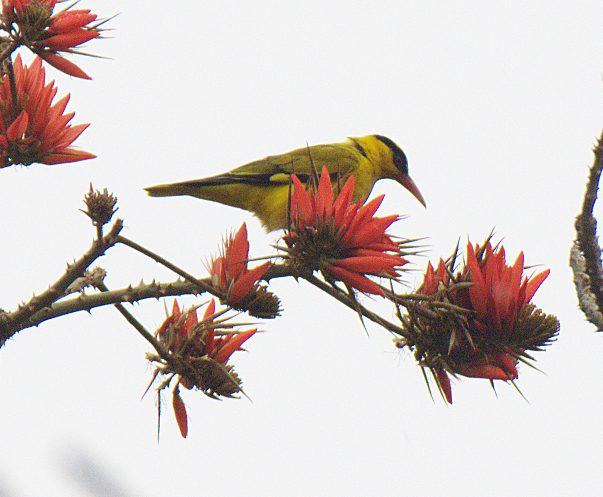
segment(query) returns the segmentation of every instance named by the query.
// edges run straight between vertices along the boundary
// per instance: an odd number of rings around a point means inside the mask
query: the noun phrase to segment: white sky
[[[355,314],[302,282],[277,281],[271,287],[283,300],[284,316],[260,325],[266,332],[252,338],[232,360],[253,403],[246,399],[214,401],[197,392],[183,391],[189,414],[189,438],[180,438],[169,404],[164,410],[160,445],[156,441],[156,411],[152,394],[139,400],[151,376],[143,354],[151,348],[112,308],[61,318],[21,332],[0,351],[0,495],[102,495],[155,496],[196,494],[261,496],[508,495],[599,495],[602,487],[601,361],[603,341],[578,311],[567,259],[595,139],[603,127],[602,2],[443,2],[433,1],[313,2],[143,2],[85,0],[79,5],[103,16],[122,13],[110,23],[112,39],[90,43],[87,50],[113,59],[74,58],[95,80],[79,82],[48,69],[59,86],[59,97],[70,91],[74,122],[92,122],[77,144],[100,157],[85,163],[0,170],[2,261],[0,265],[0,307],[11,310],[58,278],[66,264],[86,251],[95,233],[79,209],[90,182],[117,194],[125,235],[202,276],[204,261],[215,252],[223,234],[247,221],[253,256],[269,254],[276,237],[264,234],[258,221],[246,212],[189,198],[147,198],[142,186],[212,175],[264,156],[302,146],[377,133],[393,138],[408,154],[411,174],[429,204],[426,211],[394,182],[380,182],[374,192],[387,194],[379,214],[409,214],[392,232],[407,237],[430,237],[430,260],[449,255],[459,237],[481,242],[494,226],[512,260],[523,249],[527,263],[551,267],[551,275],[535,296],[535,304],[561,319],[561,337],[544,353],[536,353],[538,372],[522,365],[518,384],[529,404],[510,385],[498,384],[496,397],[485,380],[466,379],[453,385],[454,405],[431,400],[416,362],[407,354],[398,355],[387,332],[370,324],[368,339]],[[98,261],[108,272],[106,284],[114,289],[144,281],[174,279],[168,271],[120,246]],[[149,300],[132,311],[151,330],[163,321],[163,304]],[[412,288],[421,279],[417,272],[408,277]],[[390,318],[390,307],[377,307]],[[81,474],[91,487],[80,486]]]

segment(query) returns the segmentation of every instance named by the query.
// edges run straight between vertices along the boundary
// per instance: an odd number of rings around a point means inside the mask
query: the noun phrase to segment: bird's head
[[[406,189],[425,207],[427,207],[425,201],[417,186],[410,177],[408,171],[408,163],[407,158],[403,151],[390,139],[381,135],[373,135],[377,140],[386,146],[391,155],[390,159],[394,167],[388,167],[386,173],[388,178],[393,179],[402,185]]]

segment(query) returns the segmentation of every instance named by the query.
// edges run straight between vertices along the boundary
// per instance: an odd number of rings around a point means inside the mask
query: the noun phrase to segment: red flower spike
[[[408,261],[397,255],[401,248],[384,232],[400,216],[394,215],[381,218],[373,216],[383,200],[383,194],[365,204],[352,202],[354,186],[354,176],[347,180],[337,197],[333,200],[333,188],[330,175],[324,167],[317,189],[309,192],[295,175],[291,175],[293,186],[291,205],[291,217],[293,221],[288,232],[284,238],[287,244],[287,257],[295,261],[298,267],[311,271],[320,270],[329,278],[341,281],[359,291],[384,296],[383,290],[374,282],[368,279],[365,275],[372,275],[394,279],[399,276],[397,270]]]
[[[87,9],[72,9],[76,2],[60,12],[53,14],[56,1],[48,0],[3,0],[2,7],[5,29],[10,35],[11,42],[18,46],[25,46],[56,68],[72,76],[86,79],[90,79],[77,65],[62,58],[58,52],[72,53],[83,44],[100,36],[101,29],[98,27],[104,22],[96,22],[98,17]]]
[[[428,263],[423,282],[417,293],[431,297],[422,302],[427,308],[437,310],[440,302],[445,302],[470,312],[461,312],[456,319],[437,316],[429,319],[416,314],[410,309],[412,328],[416,336],[419,364],[431,369],[440,384],[444,382],[440,364],[444,361],[447,370],[454,374],[493,380],[512,381],[518,378],[517,359],[528,350],[540,350],[555,339],[560,326],[555,316],[546,315],[529,302],[549,273],[548,269],[529,278],[524,275],[524,256],[521,251],[511,266],[507,264],[505,250],[501,245],[494,249],[489,240],[483,246],[467,244],[466,264],[454,277],[450,276],[455,270],[457,252],[446,262],[440,259],[437,269]]]
[[[69,124],[75,113],[63,114],[70,95],[65,96],[53,105],[52,101],[57,91],[52,82],[45,86],[45,73],[40,59],[36,58],[29,67],[23,65],[18,54],[13,62],[16,96],[13,97],[8,75],[3,76],[0,88],[0,133],[3,137],[0,141],[0,168],[18,164],[29,165],[35,162],[46,164],[54,164],[78,161],[94,158],[93,154],[69,147],[86,128],[88,124],[72,126]],[[16,101],[17,107],[13,107]]]
[[[188,429],[188,423],[187,416],[186,407],[178,392],[174,391],[172,395],[172,404],[176,420],[182,437],[185,438],[187,437]]]
[[[215,314],[215,303],[213,298],[207,306],[202,320],[198,322],[196,306],[182,312],[175,302],[172,315],[168,316],[156,332],[156,336],[167,352],[175,360],[169,361],[163,356],[148,354],[150,361],[160,363],[155,373],[169,378],[161,383],[160,389],[167,387],[175,373],[178,377],[178,384],[188,389],[195,387],[216,398],[216,395],[230,396],[241,391],[240,386],[241,382],[231,366],[227,364],[231,355],[238,350],[242,350],[241,345],[257,332],[257,329],[241,331],[236,330],[237,325],[223,326],[224,317],[218,322],[213,321]]]
[[[270,261],[251,270],[247,268],[249,245],[245,222],[241,227],[234,236],[230,236],[225,242],[222,255],[213,260],[210,265],[210,274],[213,286],[225,292],[226,302],[231,305],[239,303],[251,292],[257,289],[257,283],[271,265]]]

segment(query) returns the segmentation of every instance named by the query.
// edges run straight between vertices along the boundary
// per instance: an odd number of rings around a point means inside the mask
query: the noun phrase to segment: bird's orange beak
[[[405,188],[426,208],[426,204],[424,199],[418,188],[412,179],[407,175],[402,175],[396,179]]]

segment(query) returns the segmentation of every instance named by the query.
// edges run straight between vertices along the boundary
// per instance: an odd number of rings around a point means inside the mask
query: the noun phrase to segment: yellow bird
[[[206,178],[175,183],[158,185],[145,188],[150,196],[171,196],[188,195],[251,211],[258,217],[267,231],[286,229],[290,174],[294,173],[304,184],[312,175],[312,162],[319,175],[324,165],[329,172],[335,188],[339,173],[341,187],[351,175],[355,175],[354,201],[368,197],[375,182],[381,179],[392,179],[400,183],[425,207],[425,202],[417,187],[408,174],[408,167],[406,155],[392,140],[380,135],[370,135],[365,137],[351,138],[346,142],[305,147],[279,155],[270,156],[244,165],[222,174]]]

